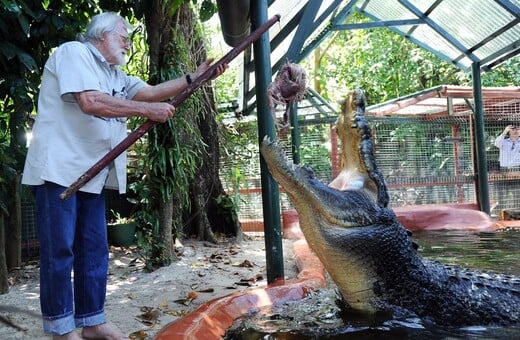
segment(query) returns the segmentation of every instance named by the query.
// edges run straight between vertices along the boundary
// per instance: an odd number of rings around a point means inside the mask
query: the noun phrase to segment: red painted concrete
[[[439,230],[443,229],[475,231],[492,231],[497,229],[496,222],[490,216],[483,212],[479,211],[475,204],[432,204],[430,205],[413,205],[393,208],[398,219],[405,228],[411,231],[424,230]]]
[[[312,253],[305,240],[301,239],[294,242],[293,247],[294,253],[299,270],[299,274],[297,279],[281,281],[263,288],[258,288],[239,292],[215,299],[204,304],[188,315],[168,325],[156,335],[155,340],[178,339],[209,340],[222,338],[227,330],[237,318],[258,308],[288,301],[301,299],[306,296],[309,292],[325,286],[325,271],[323,266],[316,256]]]
[[[282,232],[283,238],[295,240],[304,239],[304,236],[300,228],[299,221],[299,215],[295,209],[290,209],[292,210],[287,210],[282,212]]]

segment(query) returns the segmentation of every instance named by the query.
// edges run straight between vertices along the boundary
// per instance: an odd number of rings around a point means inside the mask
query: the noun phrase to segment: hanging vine
[[[189,210],[191,202],[189,188],[191,182],[200,166],[200,161],[204,148],[196,122],[197,117],[203,110],[201,91],[197,91],[183,102],[176,110],[174,117],[164,124],[158,124],[149,133],[146,142],[136,146],[138,165],[137,180],[130,186],[140,197],[140,209],[136,215],[140,221],[140,229],[137,234],[138,244],[150,269],[169,263],[174,256],[174,240],[182,237],[183,212]],[[193,55],[199,50],[195,44],[199,38],[194,29],[189,4],[183,3],[172,16],[166,8],[162,14],[152,14],[147,19],[147,23],[153,21],[157,28],[170,27],[168,30],[152,31],[148,39],[150,50],[150,84],[159,83],[180,77],[196,68],[198,57]]]

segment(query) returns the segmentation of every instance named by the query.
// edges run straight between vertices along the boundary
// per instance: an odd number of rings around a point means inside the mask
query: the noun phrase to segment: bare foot
[[[84,327],[82,331],[82,337],[85,339],[92,339],[115,340],[130,340],[127,336],[109,326],[107,323],[94,326]]]
[[[73,331],[62,335],[55,335],[53,336],[53,340],[81,340],[81,338],[78,333],[75,332],[77,331]]]

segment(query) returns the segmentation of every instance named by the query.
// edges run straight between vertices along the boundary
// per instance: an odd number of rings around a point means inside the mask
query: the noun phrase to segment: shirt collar
[[[105,58],[95,46],[91,43],[87,41],[88,42],[84,42],[84,43],[87,47],[92,53],[92,54],[102,62],[108,64],[108,62]]]

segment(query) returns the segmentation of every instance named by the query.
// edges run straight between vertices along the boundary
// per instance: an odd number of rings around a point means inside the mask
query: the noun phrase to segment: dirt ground
[[[139,260],[135,248],[111,248],[109,278],[105,311],[110,323],[125,333],[129,334],[131,339],[152,339],[159,330],[169,323],[185,315],[207,301],[253,287],[259,287],[267,285],[265,251],[265,242],[262,234],[248,234],[245,240],[237,244],[229,241],[224,241],[217,245],[204,242],[187,241],[183,244],[182,253],[170,266],[161,268],[153,272],[145,272],[143,262]],[[38,263],[32,263],[10,273],[11,287],[9,293],[0,296],[0,339],[48,339],[42,331],[39,298]],[[283,240],[285,279],[295,278],[298,273],[293,257],[291,241]]]

